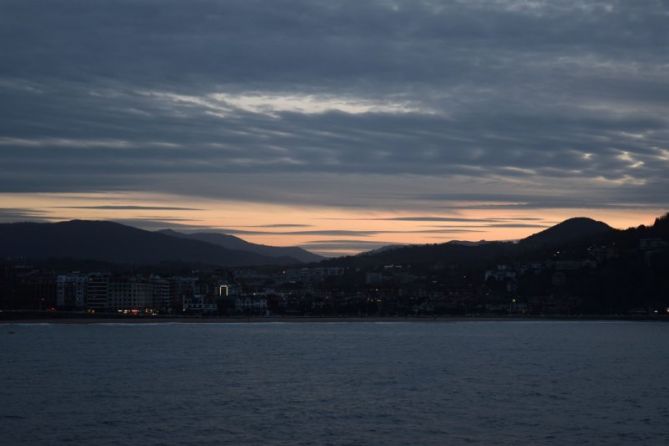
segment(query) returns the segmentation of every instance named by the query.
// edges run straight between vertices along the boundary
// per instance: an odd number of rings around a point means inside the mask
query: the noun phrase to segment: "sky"
[[[0,5],[0,222],[81,219],[113,220],[148,229],[219,230],[262,244],[300,245],[327,255],[349,254],[393,243],[436,243],[451,240],[518,239],[572,216],[589,216],[621,228],[649,223],[669,209],[669,0],[461,0],[439,1],[417,0],[214,0],[1,0]]]

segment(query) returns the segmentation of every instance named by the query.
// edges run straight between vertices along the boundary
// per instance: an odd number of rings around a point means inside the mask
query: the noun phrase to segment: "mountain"
[[[196,240],[216,245],[227,249],[231,249],[258,254],[264,256],[275,258],[291,258],[304,263],[318,262],[324,258],[299,247],[277,247],[251,243],[237,237],[230,235],[221,233],[199,232],[187,234],[168,229],[159,231],[159,233],[184,239]]]
[[[477,267],[498,260],[526,257],[534,253],[539,253],[543,248],[558,244],[564,244],[584,240],[604,238],[620,233],[604,223],[587,218],[572,218],[524,239],[517,243],[513,242],[489,242],[485,241],[471,242],[453,241],[439,244],[421,245],[410,245],[388,250],[377,250],[368,252],[364,255],[328,260],[328,264],[332,264],[344,266],[367,267],[388,264],[405,264],[426,265],[449,264],[467,267]]]
[[[613,233],[617,231],[605,223],[588,218],[582,217],[577,217],[566,220],[558,224],[540,232],[532,235],[520,241],[521,244],[541,245],[566,243],[582,239],[605,236]]]
[[[669,240],[669,213],[667,213],[662,216],[656,219],[653,226],[649,229],[652,236],[664,238],[665,240]]]
[[[379,254],[385,252],[386,252],[406,247],[413,246],[411,245],[390,244],[392,245],[387,245],[367,251],[362,252],[356,255],[362,256]]]
[[[515,251],[516,245],[510,242],[490,242],[485,244],[467,245],[450,243],[400,246],[394,249],[379,250],[368,252],[364,255],[351,256],[325,260],[325,265],[363,268],[394,264],[407,264],[427,266],[442,264],[458,264],[464,266],[479,266],[493,258],[511,254]]]
[[[477,246],[485,244],[490,242],[484,240],[478,241],[469,241],[457,240],[453,240],[446,243],[449,244],[455,245],[472,246]]]
[[[489,243],[485,241],[480,241],[476,242],[453,240],[440,245],[429,245],[395,244],[387,245],[357,254],[359,256],[377,255],[400,249],[407,249],[411,250],[414,248],[422,248],[422,250],[429,250],[436,246],[478,246]]]
[[[270,257],[247,251],[228,249],[206,242],[175,237],[168,235],[139,229],[113,222],[72,220],[58,223],[18,223],[0,224],[0,257],[35,259],[63,258],[143,265],[171,262],[203,264],[221,266],[281,265],[299,263],[294,259],[287,257]]]

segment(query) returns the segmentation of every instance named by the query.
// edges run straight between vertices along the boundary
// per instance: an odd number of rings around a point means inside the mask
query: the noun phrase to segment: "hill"
[[[454,241],[440,244],[420,245],[411,245],[388,250],[381,250],[371,251],[361,255],[329,260],[327,263],[344,266],[367,267],[388,264],[410,264],[421,265],[454,264],[467,267],[477,267],[498,260],[526,257],[554,245],[570,244],[612,236],[619,232],[604,223],[587,218],[573,218],[564,221],[552,227],[517,242],[468,242]]]
[[[583,239],[605,236],[613,233],[617,231],[605,223],[588,218],[581,217],[571,218],[540,232],[521,240],[521,244],[545,245],[550,244],[558,244],[567,243]]]
[[[392,264],[408,264],[430,266],[452,263],[469,266],[479,266],[496,257],[508,255],[515,251],[515,245],[510,242],[490,242],[485,244],[469,245],[450,243],[401,246],[396,248],[379,251],[368,252],[364,255],[360,255],[326,260],[326,264],[334,266],[344,266],[364,268]]]
[[[297,260],[287,257],[270,257],[246,251],[229,249],[202,241],[179,238],[164,234],[143,230],[113,222],[72,220],[58,223],[18,223],[0,224],[0,257],[8,258],[43,259],[77,259],[141,265],[174,262],[203,264],[221,266],[242,266],[298,263]]]
[[[318,262],[324,258],[299,247],[277,247],[252,243],[231,235],[221,233],[209,232],[199,232],[187,234],[168,229],[159,231],[159,233],[184,239],[196,240],[216,245],[225,248],[258,254],[264,256],[275,258],[291,258],[304,263]]]

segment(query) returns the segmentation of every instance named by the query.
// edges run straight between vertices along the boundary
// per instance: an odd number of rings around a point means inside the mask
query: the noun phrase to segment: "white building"
[[[108,308],[115,310],[129,310],[136,309],[141,310],[153,307],[154,297],[152,284],[148,281],[135,278],[130,278],[129,280],[121,281],[112,281],[109,285],[109,297]]]

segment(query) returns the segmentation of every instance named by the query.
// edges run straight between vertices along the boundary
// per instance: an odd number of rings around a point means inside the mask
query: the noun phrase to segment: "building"
[[[268,310],[268,305],[267,298],[263,295],[264,296],[256,295],[247,295],[245,296],[241,296],[235,299],[235,310],[242,313],[247,314],[252,314],[263,315],[267,314]]]
[[[74,273],[57,276],[56,283],[56,304],[58,308],[65,309],[82,309],[85,307],[86,299],[86,295],[88,279],[87,275],[76,272]]]
[[[497,281],[516,280],[516,272],[507,265],[497,265],[496,269],[491,270],[487,270],[485,273],[484,280],[487,281],[491,279]]]
[[[124,280],[115,280],[110,282],[109,287],[109,304],[108,308],[114,310],[137,310],[152,309],[154,300],[153,287],[149,281],[134,277]]]
[[[151,276],[149,280],[152,288],[152,307],[154,310],[167,311],[171,308],[171,295],[170,282],[166,279],[162,278],[159,276]]]
[[[177,311],[183,311],[188,306],[187,302],[193,299],[194,295],[199,294],[198,278],[194,277],[189,277],[178,276],[170,278],[170,307]]]
[[[0,309],[24,309],[43,310],[50,309],[56,306],[56,275],[49,272],[44,272],[34,268],[24,265],[8,266],[3,268],[0,264]]]
[[[87,277],[85,304],[87,309],[98,311],[104,310],[108,308],[108,295],[110,279],[110,274],[106,273],[90,273]]]
[[[365,284],[368,285],[382,285],[385,279],[383,273],[379,272],[367,272],[365,276]]]
[[[202,294],[195,294],[185,298],[184,301],[182,310],[184,313],[205,314],[214,314],[218,312],[218,307],[216,300]]]
[[[640,249],[644,251],[665,249],[665,248],[669,247],[669,242],[666,241],[660,238],[645,238],[640,240]]]

